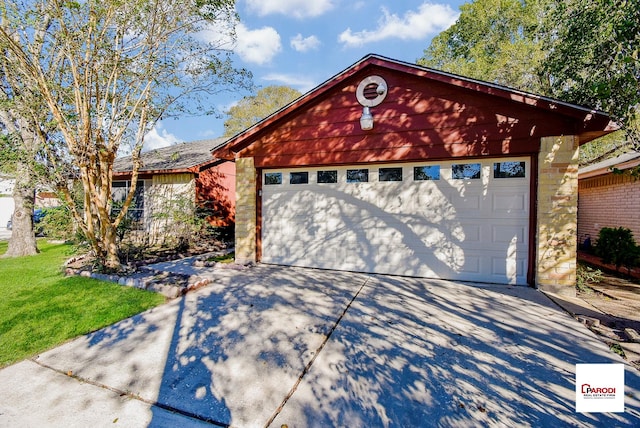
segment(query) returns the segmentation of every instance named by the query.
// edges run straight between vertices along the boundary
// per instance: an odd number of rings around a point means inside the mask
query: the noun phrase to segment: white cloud
[[[382,8],[383,16],[379,19],[377,28],[373,30],[365,30],[354,32],[349,28],[339,35],[338,41],[349,47],[358,47],[368,43],[395,38],[403,40],[417,40],[424,39],[428,34],[442,31],[452,25],[460,15],[447,4],[434,4],[425,2],[415,11],[408,11],[401,17],[395,14],[390,14],[386,8]]]
[[[307,77],[297,75],[278,73],[272,73],[266,75],[262,77],[262,80],[279,83],[280,84],[295,88],[299,90],[304,94],[318,85],[318,83]]]
[[[182,141],[177,137],[166,130],[161,123],[157,123],[155,127],[145,135],[144,140],[143,151],[148,151],[160,148],[171,146],[176,144]]]
[[[319,16],[333,8],[333,0],[245,0],[249,9],[261,16],[277,13],[298,18],[313,17]]]
[[[306,52],[310,50],[317,49],[321,44],[319,39],[314,35],[305,38],[299,33],[294,37],[290,39],[290,44],[296,51],[301,52]]]
[[[239,24],[236,28],[237,42],[234,50],[241,58],[245,62],[263,65],[268,63],[280,52],[282,48],[280,35],[273,27],[264,27],[259,29],[253,30],[248,29],[244,24]]]

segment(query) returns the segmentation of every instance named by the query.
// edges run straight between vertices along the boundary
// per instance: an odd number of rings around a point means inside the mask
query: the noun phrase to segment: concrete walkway
[[[540,292],[523,287],[469,285],[455,282],[264,266],[241,270],[219,269],[207,272],[215,280],[208,286],[154,309],[0,371],[0,426],[141,427],[228,425],[241,427],[372,426],[640,426],[640,378],[634,368],[626,368],[626,413],[575,413],[575,363],[624,363],[593,335]]]

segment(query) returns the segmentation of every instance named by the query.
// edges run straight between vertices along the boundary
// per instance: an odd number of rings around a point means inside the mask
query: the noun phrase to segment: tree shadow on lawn
[[[450,426],[493,425],[516,426],[599,425],[638,425],[640,421],[639,402],[626,396],[626,414],[575,414],[574,364],[622,362],[587,330],[557,308],[542,293],[522,287],[488,286],[431,280],[264,266],[241,271],[221,270],[213,284],[165,306],[157,308],[52,351],[43,358],[76,375],[134,395],[159,406],[218,425],[249,426],[281,425],[298,426]],[[640,391],[640,381],[634,371],[626,370],[627,393]],[[150,426],[161,426],[167,414],[161,408],[154,408]]]

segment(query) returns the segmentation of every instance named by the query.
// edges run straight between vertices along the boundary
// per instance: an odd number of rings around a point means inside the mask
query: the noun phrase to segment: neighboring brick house
[[[236,260],[341,270],[510,284],[534,285],[547,291],[575,295],[577,238],[578,147],[617,128],[605,114],[588,108],[375,55],[369,55],[305,95],[231,139],[212,155],[237,162]]]
[[[153,243],[162,243],[169,237],[180,232],[181,219],[193,216],[195,207],[203,208],[209,215],[208,222],[217,227],[233,226],[235,219],[235,163],[213,158],[210,152],[226,140],[221,138],[179,144],[142,153],[136,195],[129,209],[128,214],[138,228],[147,232]],[[113,183],[114,201],[119,202],[123,201],[131,184],[131,175],[132,165],[130,157],[117,158],[114,164]]]
[[[628,228],[632,231],[636,241],[640,243],[640,181],[627,173],[614,173],[614,168],[621,171],[640,166],[640,152],[629,153],[588,166],[579,169],[578,235],[580,244],[583,244],[588,236],[595,245],[600,229],[604,227],[623,227]]]

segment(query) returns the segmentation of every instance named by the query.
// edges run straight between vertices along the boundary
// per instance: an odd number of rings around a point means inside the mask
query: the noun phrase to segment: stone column
[[[574,136],[542,137],[538,164],[537,215],[537,224],[536,285],[543,291],[569,296],[575,296],[577,252],[577,217],[578,195],[578,137]]]
[[[256,261],[256,223],[257,219],[256,204],[256,170],[254,164],[254,157],[236,158],[236,191],[235,256],[236,262],[243,264]]]

